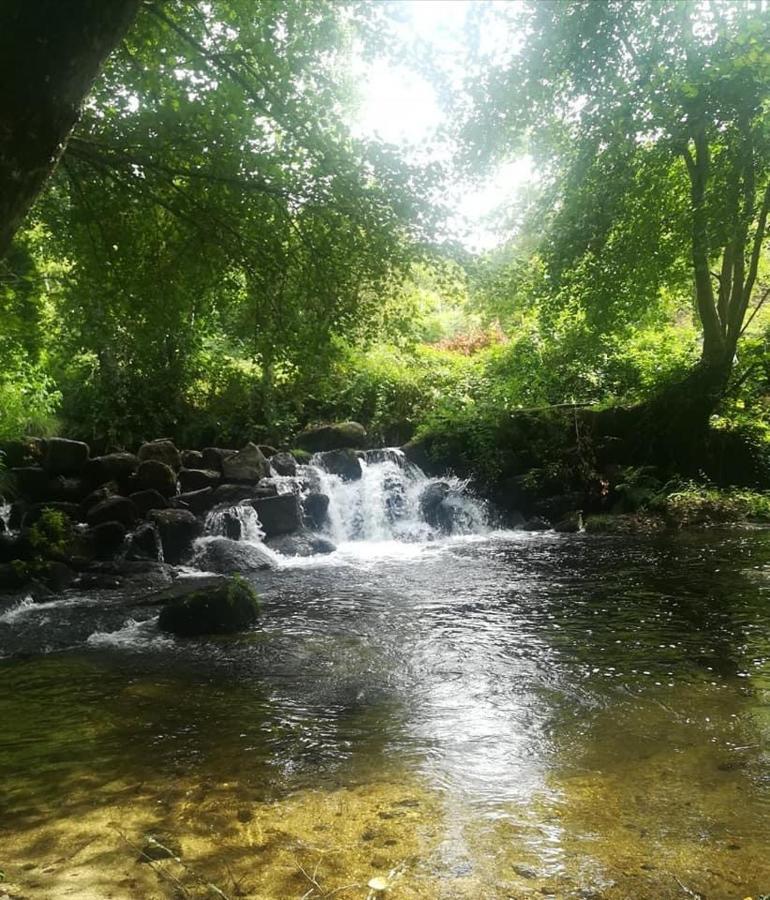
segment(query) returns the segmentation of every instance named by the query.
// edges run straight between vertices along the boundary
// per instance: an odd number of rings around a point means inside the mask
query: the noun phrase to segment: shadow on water
[[[261,630],[229,640],[181,642],[159,639],[150,612],[117,595],[69,599],[46,609],[5,613],[3,637],[31,652],[36,617],[45,619],[50,653],[0,664],[2,817],[0,865],[21,897],[78,897],[174,896],[180,880],[188,896],[211,896],[208,879],[231,897],[365,897],[372,876],[389,878],[393,898],[489,897],[671,898],[699,894],[712,900],[770,892],[770,789],[768,739],[770,732],[770,541],[762,531],[724,534],[632,539],[505,534],[406,548],[344,547],[333,559],[268,573],[257,581],[266,607]],[[137,864],[137,849],[150,831],[180,843],[183,863]]]

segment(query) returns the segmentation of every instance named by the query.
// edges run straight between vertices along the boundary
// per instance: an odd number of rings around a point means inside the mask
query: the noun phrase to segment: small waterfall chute
[[[205,531],[207,535],[226,537],[232,540],[245,541],[256,543],[262,542],[265,536],[257,513],[253,506],[246,504],[240,504],[232,506],[213,509],[207,514],[204,525]]]

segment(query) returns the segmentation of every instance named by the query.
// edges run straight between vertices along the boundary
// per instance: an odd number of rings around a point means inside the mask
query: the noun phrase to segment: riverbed
[[[264,607],[259,629],[236,637],[186,641],[160,635],[155,611],[116,591],[75,592],[45,603],[0,599],[0,866],[10,898],[165,898],[174,897],[323,898],[635,898],[742,898],[770,892],[770,532],[737,531],[634,537],[501,532],[416,543],[361,541],[346,543],[330,556],[291,561],[254,579]]]

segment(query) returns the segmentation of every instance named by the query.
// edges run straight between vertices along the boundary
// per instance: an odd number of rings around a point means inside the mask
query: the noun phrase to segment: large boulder
[[[363,426],[355,422],[338,423],[321,425],[307,429],[297,436],[296,443],[299,448],[313,453],[341,449],[361,449],[366,446],[367,434]]]
[[[266,548],[257,544],[235,540],[225,537],[216,537],[199,542],[194,562],[202,570],[226,574],[237,573],[247,574],[269,569],[275,567],[275,561]]]
[[[224,460],[236,453],[235,449],[229,449],[214,447],[207,447],[201,452],[202,460],[202,468],[222,471]]]
[[[249,443],[241,450],[223,460],[222,469],[224,479],[229,482],[237,482],[254,483],[270,475],[270,467],[267,459],[258,447],[254,443]]]
[[[119,522],[127,528],[133,527],[138,518],[138,510],[132,501],[128,498],[120,496],[111,496],[93,506],[88,512],[86,518],[90,525],[96,525],[104,522],[113,521]]]
[[[211,499],[212,506],[234,505],[244,500],[252,499],[255,495],[255,487],[252,485],[234,484],[222,484],[214,489]]]
[[[26,466],[9,469],[14,479],[17,490],[22,496],[31,500],[41,500],[45,498],[48,488],[49,476],[44,468],[37,466]]]
[[[84,518],[89,510],[96,505],[109,497],[117,495],[121,492],[117,482],[111,481],[95,489],[84,498],[80,505],[82,514]]]
[[[19,440],[8,441],[0,443],[0,458],[8,468],[32,466],[39,465],[44,455],[45,443],[43,439],[35,437],[27,437]]]
[[[361,461],[358,452],[350,449],[340,449],[319,453],[317,458],[320,465],[328,473],[340,476],[344,481],[352,481],[360,479],[362,475]]]
[[[202,489],[181,494],[174,498],[174,503],[177,508],[187,508],[197,515],[199,515],[207,511],[212,507],[214,490],[210,486]]]
[[[219,470],[196,469],[188,468],[182,468],[178,474],[180,488],[182,492],[190,492],[199,490],[209,487],[216,487],[221,480],[221,474]]]
[[[302,527],[302,518],[299,499],[295,494],[285,494],[272,497],[268,497],[252,500],[250,504],[256,511],[264,532],[267,537],[295,532]]]
[[[267,544],[272,550],[285,556],[293,556],[306,557],[321,554],[327,554],[336,551],[337,547],[333,542],[324,537],[308,531],[303,531],[293,534],[280,535],[267,539]]]
[[[136,455],[126,452],[116,452],[89,459],[84,465],[82,474],[85,481],[95,487],[113,481],[121,485],[125,485],[137,470],[140,461]]]
[[[98,523],[89,530],[88,534],[94,556],[98,559],[106,559],[112,557],[122,549],[127,531],[125,525],[120,522],[112,520]]]
[[[133,502],[139,513],[143,518],[150,511],[154,509],[163,509],[168,508],[169,504],[167,499],[158,491],[154,489],[147,489],[135,492],[129,495],[129,499]]]
[[[140,461],[154,460],[159,461],[167,465],[175,471],[181,468],[182,462],[181,454],[172,441],[165,439],[159,439],[143,444],[139,449],[137,454]]]
[[[164,560],[171,564],[178,564],[190,553],[194,541],[202,533],[203,525],[190,510],[167,509],[165,510],[152,510],[147,518],[157,526],[162,542]]]
[[[295,476],[297,473],[297,463],[294,457],[289,452],[278,452],[273,455],[269,461],[272,467],[279,476]]]
[[[182,465],[187,468],[200,469],[205,468],[203,453],[197,450],[183,450],[181,453]]]
[[[193,636],[234,633],[251,627],[259,620],[259,602],[255,589],[242,580],[235,578],[219,579],[196,579],[183,587],[177,586],[161,610],[157,624],[161,630],[181,636]]]
[[[78,475],[82,469],[89,456],[89,448],[87,443],[54,437],[49,439],[45,443],[45,448],[43,460],[43,464],[50,475]]]
[[[50,479],[46,491],[47,497],[53,500],[80,503],[89,492],[89,487],[81,478],[59,475]]]
[[[420,497],[420,507],[422,518],[433,527],[446,533],[451,533],[453,526],[453,514],[451,508],[447,505],[446,500],[450,492],[450,486],[444,482],[434,482],[426,487]]]
[[[311,528],[320,529],[324,526],[328,518],[328,511],[330,500],[328,495],[321,493],[310,493],[304,497],[302,503],[303,513],[306,521]]]
[[[148,459],[141,462],[137,470],[135,478],[135,485],[140,490],[155,490],[167,498],[176,494],[177,484],[176,472],[168,464],[156,459]]]
[[[162,561],[163,557],[161,538],[157,528],[153,523],[143,522],[130,536],[126,558],[130,560],[139,560]]]

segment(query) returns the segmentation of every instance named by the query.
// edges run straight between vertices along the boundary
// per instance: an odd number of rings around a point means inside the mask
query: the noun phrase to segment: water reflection
[[[230,871],[252,883],[254,897],[364,896],[367,878],[394,871],[393,897],[502,897],[519,896],[674,898],[691,891],[713,898],[741,897],[770,890],[770,755],[770,610],[768,600],[770,546],[765,533],[629,539],[512,534],[418,546],[342,547],[334,560],[265,574],[259,581],[265,607],[264,629],[240,638],[199,642],[159,640],[149,611],[116,594],[72,598],[37,609],[0,610],[3,648],[39,653],[42,624],[53,655],[6,661],[0,668],[3,738],[0,749],[4,812],[0,835],[12,873],[30,897],[58,897],[58,887],[38,873],[38,888],[21,868],[54,832],[65,843],[76,829],[100,833],[118,814],[125,834],[161,825],[182,840],[187,858],[224,883]],[[106,846],[94,839],[103,860],[75,868],[103,886],[105,859],[121,859],[136,882],[130,889],[111,886],[115,897],[144,895],[148,883],[119,842]],[[318,865],[318,888],[305,878]]]

